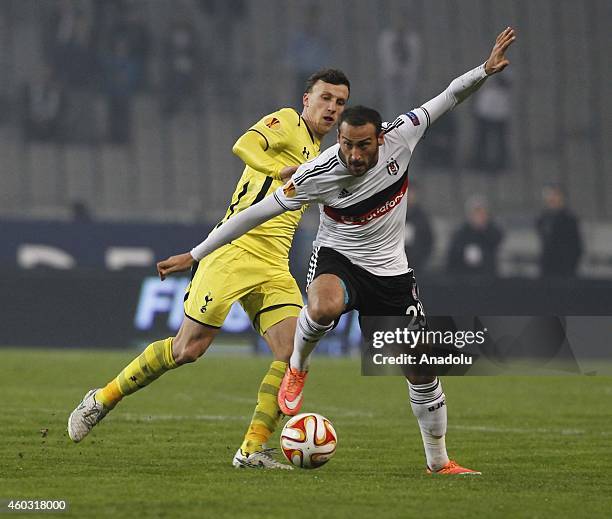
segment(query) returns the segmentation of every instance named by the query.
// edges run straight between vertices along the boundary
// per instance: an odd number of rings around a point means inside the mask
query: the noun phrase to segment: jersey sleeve
[[[283,213],[287,209],[279,205],[275,198],[269,197],[265,197],[263,200],[247,208],[214,229],[203,242],[199,244],[190,251],[193,258],[198,261],[222,246],[238,238],[252,229],[273,218]]]
[[[397,130],[412,151],[418,142],[423,136],[429,126],[441,116],[453,108],[479,89],[486,79],[485,64],[482,64],[475,68],[454,79],[444,91],[419,107],[399,116],[394,122],[388,125],[386,132]]]
[[[255,132],[262,136],[266,143],[265,150],[269,148],[276,149],[284,145],[290,137],[290,127],[287,121],[287,118],[280,110],[264,117],[248,130],[250,132]]]
[[[283,168],[284,164],[275,159],[276,152],[281,151],[287,147],[292,136],[288,109],[282,109],[265,116],[248,130],[237,140],[232,149],[233,153],[239,157],[244,163],[254,169],[271,177],[275,180],[281,180],[280,172]]]
[[[241,159],[248,166],[277,180],[281,180],[280,171],[284,168],[282,164],[273,159],[267,151],[269,147],[267,142],[262,135],[253,131],[247,131],[237,140],[232,149],[233,153]]]
[[[393,132],[399,136],[412,152],[417,144],[424,135],[430,124],[430,118],[426,108],[420,107],[399,116],[391,123],[387,123],[382,127],[385,134]]]
[[[316,188],[313,186],[314,180],[307,175],[310,170],[310,163],[306,163],[299,167],[292,177],[285,185],[278,188],[273,195],[278,203],[287,210],[296,210],[309,203],[316,202]]]

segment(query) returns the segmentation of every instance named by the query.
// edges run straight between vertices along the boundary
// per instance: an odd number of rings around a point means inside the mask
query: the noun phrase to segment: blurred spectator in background
[[[205,43],[214,42],[215,53],[207,58],[207,67],[214,67],[212,75],[215,81],[215,85],[224,90],[220,94],[220,98],[230,97],[227,109],[235,107],[235,99],[231,99],[234,95],[240,95],[240,84],[235,85],[237,77],[243,77],[249,73],[248,69],[254,67],[253,59],[250,53],[243,52],[240,35],[244,28],[242,26],[247,10],[247,0],[199,0],[198,5],[204,16],[212,21],[211,33]],[[233,90],[231,96],[227,96],[227,87]],[[257,5],[253,1],[251,5]]]
[[[163,113],[169,116],[173,116],[184,108],[187,102],[195,103],[195,109],[199,108],[198,98],[200,82],[202,75],[199,44],[195,28],[190,21],[175,21],[171,26],[164,47],[163,78],[162,107]]]
[[[95,4],[106,10],[105,19],[108,26],[104,29],[108,34],[102,36],[105,48],[114,48],[119,40],[127,42],[129,56],[135,70],[136,90],[142,91],[147,89],[149,76],[148,65],[150,50],[150,37],[149,30],[143,18],[142,7],[134,2],[111,2],[107,1]]]
[[[508,168],[508,131],[511,114],[510,78],[497,74],[494,78],[489,78],[474,100],[475,132],[471,164],[473,168],[486,172],[495,173]]]
[[[94,84],[96,78],[97,66],[92,36],[93,32],[93,21],[91,15],[91,3],[87,1],[79,2],[68,0],[62,0],[56,4],[56,9],[52,15],[51,26],[51,61],[58,76],[71,90],[81,91],[91,88]]]
[[[536,226],[540,241],[540,273],[542,277],[558,276],[571,277],[575,276],[580,258],[583,251],[583,245],[577,217],[566,207],[566,197],[563,187],[558,184],[548,184],[543,187],[542,195],[544,207],[543,211],[537,219]]]
[[[419,156],[426,157],[425,167],[430,168],[451,169],[456,166],[457,146],[457,123],[456,114],[452,111],[447,113],[444,117],[438,119],[435,124],[428,128],[426,136],[422,141]]]
[[[104,65],[104,86],[107,99],[107,137],[110,142],[117,144],[124,144],[130,141],[131,135],[132,119],[131,115],[132,107],[132,99],[138,83],[138,67],[129,51],[129,41],[124,38],[118,38],[113,42],[114,46],[111,54],[103,59]]]
[[[65,134],[67,139],[76,142],[91,142],[96,136],[95,112],[92,108],[95,98],[93,91],[99,75],[98,63],[92,36],[92,5],[90,1],[75,2],[68,0],[62,0],[56,4],[52,14],[47,42],[50,47],[48,55],[55,73],[66,89],[66,115]]]
[[[62,128],[66,102],[64,88],[57,78],[51,66],[43,64],[39,74],[24,85],[22,103],[22,114],[24,137],[26,141],[48,141],[61,140],[63,128]]]
[[[476,195],[469,199],[466,205],[466,221],[453,233],[448,253],[447,268],[450,273],[461,275],[497,276],[497,253],[503,238],[503,231],[490,217],[487,201],[482,196]]]
[[[434,237],[432,228],[429,217],[418,200],[419,193],[416,183],[411,180],[407,195],[407,209],[405,231],[405,248],[410,267],[419,272],[427,269],[429,265],[429,261],[433,247],[434,241]]]
[[[287,61],[294,74],[295,95],[294,99],[301,105],[301,100],[304,94],[305,84],[313,70],[319,70],[333,62],[333,58],[328,41],[322,30],[320,17],[318,9],[312,7],[305,9],[306,14],[303,23],[296,31],[292,32],[288,46]]]
[[[422,44],[421,36],[417,31],[417,25],[414,19],[404,15],[394,17],[391,26],[382,31],[378,40],[378,61],[380,65],[380,83],[382,90],[382,104],[381,102],[383,120],[393,121],[397,115],[405,112],[419,103],[417,88],[418,74],[421,66]]]

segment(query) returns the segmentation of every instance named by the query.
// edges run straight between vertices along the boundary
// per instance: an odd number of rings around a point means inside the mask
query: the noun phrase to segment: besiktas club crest
[[[390,175],[395,176],[399,171],[399,166],[397,162],[394,158],[390,158],[387,162],[387,170]]]

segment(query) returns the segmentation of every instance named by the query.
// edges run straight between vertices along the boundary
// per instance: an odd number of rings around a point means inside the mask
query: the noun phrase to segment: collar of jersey
[[[293,107],[293,109],[296,113],[298,116],[298,126],[301,126],[302,121],[304,124],[304,126],[308,133],[310,137],[313,144],[321,146],[320,145],[321,141],[317,141],[314,136],[307,124],[300,113],[298,113]]]

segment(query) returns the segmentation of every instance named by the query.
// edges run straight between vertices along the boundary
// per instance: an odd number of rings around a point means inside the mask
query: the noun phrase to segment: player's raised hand
[[[195,261],[189,252],[173,256],[157,263],[157,269],[160,279],[163,280],[169,275],[176,272],[182,272],[190,269]]]
[[[485,64],[485,71],[487,75],[491,75],[500,72],[509,64],[509,60],[505,57],[505,53],[509,46],[513,43],[516,38],[514,28],[508,27],[497,36],[495,44],[487,61]]]

